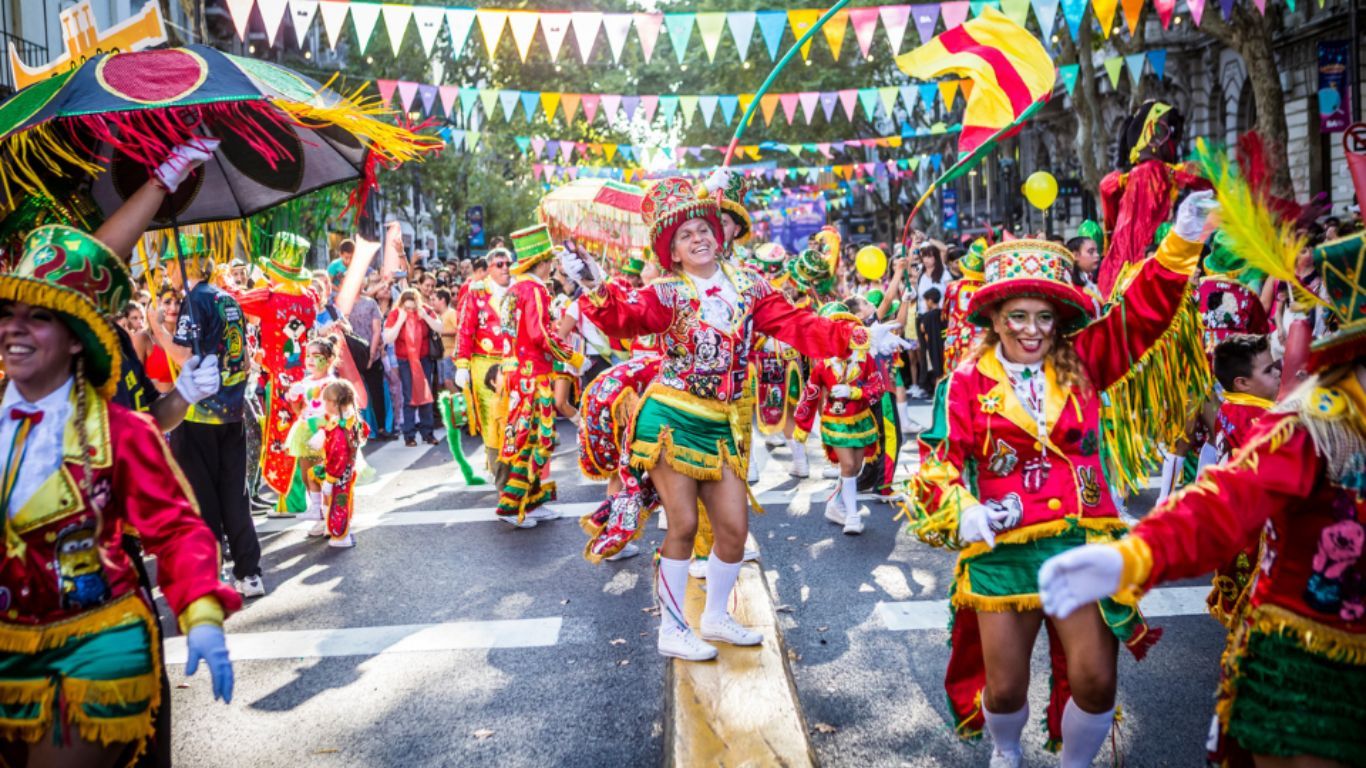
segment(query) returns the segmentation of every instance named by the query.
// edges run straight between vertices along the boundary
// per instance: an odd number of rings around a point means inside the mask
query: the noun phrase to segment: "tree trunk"
[[[1111,138],[1104,117],[1103,102],[1092,57],[1092,33],[1089,24],[1083,24],[1074,51],[1079,67],[1078,81],[1074,89],[1072,96],[1078,126],[1076,144],[1080,161],[1083,188],[1091,192],[1098,191],[1101,179],[1109,168]],[[1070,37],[1066,46],[1071,47]]]
[[[1211,12],[1204,17],[1202,29],[1236,52],[1243,60],[1251,86],[1257,117],[1255,128],[1261,137],[1267,152],[1268,164],[1272,172],[1272,190],[1274,194],[1292,198],[1293,190],[1287,158],[1288,136],[1284,99],[1273,46],[1273,30],[1280,29],[1283,17],[1279,8],[1269,7],[1266,17],[1241,5],[1235,5],[1231,18],[1225,21],[1219,12]]]

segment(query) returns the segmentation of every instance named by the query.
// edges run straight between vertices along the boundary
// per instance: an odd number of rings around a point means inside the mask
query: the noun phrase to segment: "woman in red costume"
[[[753,410],[748,365],[755,333],[771,335],[814,357],[842,356],[855,347],[900,348],[887,326],[875,326],[871,331],[856,323],[829,321],[795,308],[765,280],[748,269],[720,262],[720,244],[723,240],[716,198],[696,192],[688,180],[668,177],[648,189],[643,206],[656,255],[667,276],[637,291],[626,291],[606,281],[602,270],[582,252],[564,252],[564,272],[589,290],[588,316],[608,335],[630,338],[649,333],[661,333],[666,354],[655,379],[645,390],[631,428],[631,466],[644,474],[667,510],[669,526],[659,562],[658,593],[661,606],[659,653],[694,661],[714,658],[718,651],[703,638],[740,645],[757,645],[763,636],[737,624],[726,608],[741,565],[748,524],[746,465]],[[697,525],[699,501],[705,504],[715,535],[715,547],[707,566],[708,589],[699,638],[688,626],[681,607]],[[590,547],[590,555],[609,556],[638,535],[649,505],[639,503],[641,489],[629,487],[612,502],[614,518]]]

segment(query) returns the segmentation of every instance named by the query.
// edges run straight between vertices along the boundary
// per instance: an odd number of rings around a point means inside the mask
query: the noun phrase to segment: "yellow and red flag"
[[[988,7],[977,17],[939,35],[920,47],[896,58],[897,65],[912,78],[927,79],[953,74],[970,79],[973,87],[968,92],[958,149],[963,156],[971,156],[980,148],[1013,134],[1052,94],[1056,73],[1055,66],[1040,42],[1024,28],[1003,14]]]

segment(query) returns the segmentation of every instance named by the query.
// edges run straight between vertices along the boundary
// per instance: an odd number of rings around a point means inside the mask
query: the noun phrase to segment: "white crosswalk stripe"
[[[880,602],[876,607],[876,612],[885,629],[895,631],[942,630],[946,628],[951,612],[948,600],[921,600],[897,602]],[[1155,589],[1146,595],[1140,603],[1146,618],[1204,615],[1208,610],[1206,599],[1210,588],[1206,586],[1194,587],[1172,587]]]

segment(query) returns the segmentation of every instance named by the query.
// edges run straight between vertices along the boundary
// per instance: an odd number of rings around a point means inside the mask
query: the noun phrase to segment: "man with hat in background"
[[[554,267],[554,251],[547,226],[541,224],[511,234],[516,257],[512,272],[517,277],[504,299],[501,315],[504,331],[510,336],[514,355],[503,367],[507,405],[507,418],[500,460],[509,467],[508,481],[501,488],[497,513],[499,518],[518,527],[534,527],[539,519],[550,518],[539,509],[544,502],[555,500],[555,484],[545,479],[556,442],[554,398],[552,380],[556,361],[576,369],[582,366],[583,356],[563,342],[553,328],[550,312],[551,297],[546,281]]]
[[[270,282],[268,286],[233,293],[243,313],[259,326],[261,369],[266,378],[266,402],[262,463],[264,480],[280,496],[269,516],[282,517],[304,512],[307,502],[302,478],[298,476],[297,461],[286,449],[286,438],[294,418],[284,398],[291,386],[303,378],[306,372],[305,348],[316,319],[318,298],[310,286],[311,274],[303,265],[311,245],[308,240],[288,232],[277,232],[273,238],[271,254],[258,265]]]
[[[457,334],[455,354],[455,383],[457,388],[467,393],[466,402],[470,404],[468,424],[471,434],[480,434],[485,447],[486,465],[500,488],[507,483],[507,468],[500,460],[505,413],[499,389],[495,384],[498,369],[511,353],[511,345],[499,313],[511,279],[512,253],[504,248],[495,248],[476,263],[476,273],[487,270],[486,276],[464,283],[457,299]]]

